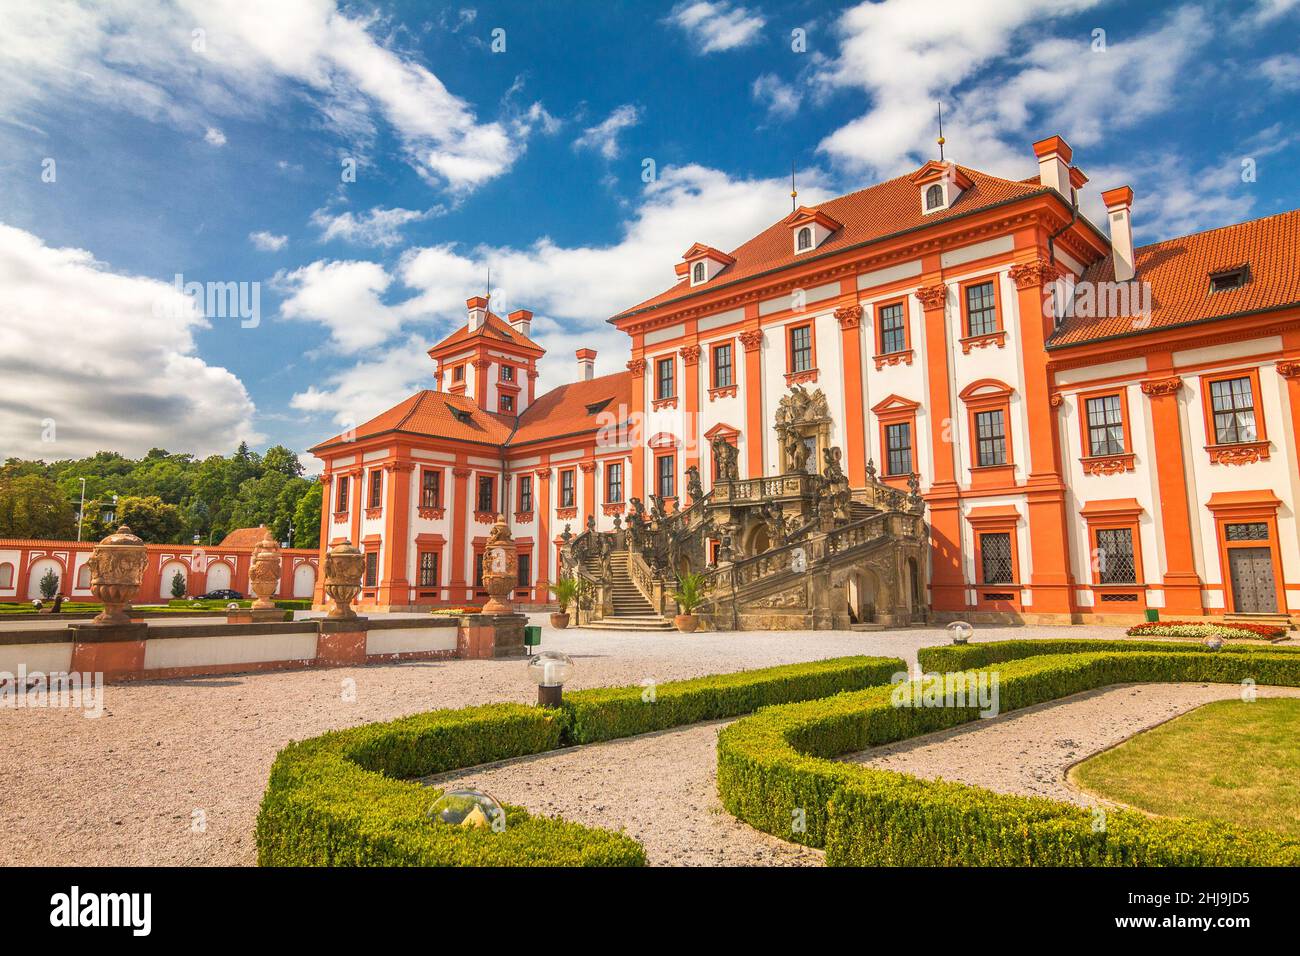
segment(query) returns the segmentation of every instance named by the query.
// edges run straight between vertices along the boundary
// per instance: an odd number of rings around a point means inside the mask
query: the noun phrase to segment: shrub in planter
[[[576,576],[571,575],[562,577],[554,584],[549,587],[554,594],[560,610],[550,615],[550,624],[557,629],[563,629],[567,627],[569,622],[568,608],[576,603],[580,589],[580,582]]]
[[[673,619],[679,631],[687,633],[694,632],[698,626],[698,621],[693,612],[704,602],[706,589],[704,574],[689,572],[679,576],[677,588],[672,596],[678,605],[680,613]]]

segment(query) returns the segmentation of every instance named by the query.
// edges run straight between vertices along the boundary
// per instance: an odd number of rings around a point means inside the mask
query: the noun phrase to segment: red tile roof
[[[632,389],[632,372],[624,371],[558,387],[540,396],[526,408],[519,421],[518,429],[510,442],[512,446],[544,439],[592,431],[608,420],[599,420],[600,412],[607,410],[617,415],[622,405],[624,417],[631,403]]]
[[[493,313],[489,312],[483,325],[471,332],[467,324],[462,326],[428,350],[433,352],[457,345],[468,344],[482,338],[498,339],[541,352],[545,350],[537,343],[513,329],[508,322]]]
[[[518,417],[484,412],[468,397],[429,390],[417,392],[396,406],[357,427],[351,440],[358,441],[393,432],[469,441],[504,447],[596,430],[604,423],[597,417],[606,407],[615,412],[621,406],[626,409],[631,404],[631,373],[626,371],[558,387],[540,396]],[[313,447],[312,452],[343,442],[345,436],[341,433]]]
[[[505,444],[514,426],[514,417],[485,412],[470,399],[463,396],[429,390],[421,390],[397,405],[356,428],[351,440],[361,440],[391,432],[425,435],[496,445]],[[340,433],[309,450],[315,451],[344,441],[345,435]]]
[[[1151,284],[1151,322],[1135,326],[1136,314],[1100,317],[1071,316],[1060,325],[1047,344],[1051,348],[1147,332],[1240,314],[1300,305],[1300,210],[1143,246],[1135,250],[1136,280]],[[1209,275],[1244,265],[1249,267],[1249,279],[1239,288],[1211,293]],[[1086,269],[1081,280],[1097,283],[1114,281],[1114,261],[1109,255]]]
[[[914,172],[805,209],[817,210],[844,225],[826,238],[812,255],[832,253],[919,227],[943,221],[1003,202],[1047,191],[1037,182],[1015,182],[958,166],[958,170],[972,181],[972,186],[962,192],[949,209],[927,215],[922,214],[919,189],[911,180]],[[727,284],[808,259],[810,254],[794,255],[791,231],[791,216],[787,216],[732,251],[735,262],[725,267],[709,282],[692,288],[682,282],[616,316],[614,320]]]
[[[241,528],[233,530],[226,535],[220,543],[218,547],[245,548],[250,549],[262,539],[267,531],[264,525],[257,527]]]

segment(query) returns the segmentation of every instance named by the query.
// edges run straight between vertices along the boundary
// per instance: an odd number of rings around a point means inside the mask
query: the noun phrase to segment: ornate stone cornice
[[[414,471],[415,465],[413,462],[400,461],[386,463],[383,467],[386,472],[395,473],[408,473]]]
[[[702,349],[697,345],[688,345],[680,348],[680,354],[683,360],[684,366],[692,366],[697,363]]]
[[[1142,382],[1140,387],[1144,394],[1153,397],[1159,397],[1176,395],[1183,385],[1182,379],[1177,376],[1162,378]]]
[[[583,461],[579,463],[579,469],[585,474],[591,474],[595,472],[596,468],[596,463],[593,461]]]
[[[492,364],[490,359],[486,358],[474,358],[470,364],[477,370],[482,370],[487,368]]]
[[[834,316],[842,329],[847,330],[859,327],[863,314],[863,309],[861,305],[855,304],[838,307],[834,312]]]
[[[1300,379],[1300,361],[1294,361],[1286,360],[1277,362],[1275,367],[1279,375],[1288,380]]]
[[[943,282],[919,288],[913,293],[925,310],[932,310],[942,308],[946,302],[947,286]]]
[[[536,477],[541,480],[549,480],[552,474],[552,469],[548,467],[546,468],[539,468],[535,470]]]
[[[634,377],[640,377],[644,375],[646,365],[645,359],[631,359],[627,363],[627,367]]]
[[[763,339],[763,334],[761,330],[757,329],[750,329],[740,333],[739,339],[746,352],[752,352],[757,350],[761,347]]]
[[[474,471],[470,468],[466,467],[455,467],[453,470],[453,474],[455,478],[464,479],[470,477]]]

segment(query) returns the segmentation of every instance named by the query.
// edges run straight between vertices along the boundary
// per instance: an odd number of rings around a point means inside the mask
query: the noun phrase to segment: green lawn
[[[1269,829],[1300,838],[1300,698],[1262,698],[1250,703],[1237,700],[1213,702],[1143,733],[1076,766],[1071,773],[1071,780],[1090,793],[1159,815],[1223,820],[1251,827]]]

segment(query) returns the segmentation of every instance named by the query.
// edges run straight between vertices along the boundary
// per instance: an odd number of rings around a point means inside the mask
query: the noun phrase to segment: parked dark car
[[[207,593],[203,595],[203,599],[214,600],[240,600],[244,598],[243,594],[237,591],[230,589],[219,589]]]

